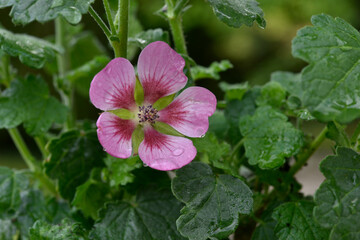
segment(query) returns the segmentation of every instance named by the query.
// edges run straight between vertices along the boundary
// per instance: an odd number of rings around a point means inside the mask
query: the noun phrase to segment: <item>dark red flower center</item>
[[[139,123],[143,123],[148,122],[154,124],[156,119],[159,118],[158,114],[158,110],[154,108],[153,107],[152,105],[148,105],[146,106],[139,106],[138,119],[139,117]]]

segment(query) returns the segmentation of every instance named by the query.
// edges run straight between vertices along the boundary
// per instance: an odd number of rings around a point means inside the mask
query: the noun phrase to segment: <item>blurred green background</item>
[[[304,66],[304,62],[293,58],[291,54],[291,40],[296,35],[296,31],[305,25],[310,24],[311,15],[322,13],[340,17],[351,23],[355,28],[360,29],[360,1],[354,0],[302,0],[298,1],[292,0],[258,0],[265,14],[267,25],[265,29],[261,29],[255,25],[251,28],[243,26],[239,29],[231,28],[219,21],[214,15],[210,6],[203,0],[190,0],[191,7],[183,16],[184,29],[188,46],[189,54],[199,65],[208,66],[211,62],[227,59],[233,63],[234,68],[221,74],[221,81],[235,83],[247,81],[252,85],[261,85],[268,81],[271,73],[277,70],[299,72]],[[163,7],[163,0],[138,0],[138,6],[135,13],[143,29],[160,28],[168,30],[168,26],[164,19],[154,13]],[[8,30],[19,33],[25,33],[39,37],[50,39],[54,32],[54,23],[32,23],[26,26],[14,26],[9,16],[10,8],[0,9],[0,24]],[[6,165],[16,168],[21,168],[25,167],[6,130],[0,130],[0,165]],[[99,113],[90,103],[88,97],[77,93],[76,98],[77,115],[78,119],[90,119],[95,121]],[[105,37],[97,25],[89,15],[84,15],[82,23],[85,31],[90,31],[94,33],[99,41],[95,42],[102,45],[101,51],[112,57],[112,53]],[[32,69],[20,64],[17,59],[12,58],[12,63],[17,70],[19,75],[25,75],[29,73],[41,74],[50,82],[52,77],[45,72]],[[219,100],[224,98],[215,80],[203,79],[197,83],[215,92]],[[31,139],[22,131],[24,137],[35,154],[40,155]],[[104,17],[104,12],[101,1],[96,0],[93,7]],[[132,63],[137,63],[135,57]],[[82,49],[86,52],[90,49]]]

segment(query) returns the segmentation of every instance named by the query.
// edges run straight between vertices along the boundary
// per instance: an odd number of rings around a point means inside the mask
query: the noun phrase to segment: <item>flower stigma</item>
[[[152,105],[149,105],[145,106],[139,106],[139,110],[138,115],[137,113],[139,119],[139,123],[142,124],[147,122],[153,124],[154,124],[156,119],[159,118],[158,113],[157,115],[158,111],[159,110],[155,109]]]

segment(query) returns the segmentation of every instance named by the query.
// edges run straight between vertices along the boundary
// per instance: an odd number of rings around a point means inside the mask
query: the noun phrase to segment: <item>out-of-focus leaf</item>
[[[17,79],[11,82],[11,86],[3,92],[0,98],[0,128],[12,128],[17,126],[23,122],[28,133],[33,136],[40,135],[48,131],[53,123],[63,123],[66,119],[68,111],[67,108],[56,99],[50,95],[47,84],[39,77],[30,76],[26,79]]]
[[[341,123],[346,123],[352,121],[360,116],[360,100],[359,96],[360,88],[360,67],[359,63],[360,57],[360,33],[347,22],[339,18],[334,18],[324,14],[312,16],[312,22],[314,26],[309,26],[300,30],[294,39],[292,45],[292,52],[294,56],[302,59],[310,64],[302,72],[302,89],[304,90],[302,98],[303,105],[320,121],[327,122],[335,120]]]
[[[81,19],[83,14],[87,13],[89,5],[95,1],[93,0],[20,0],[22,1],[14,0],[2,0],[0,3],[0,8],[12,6],[10,14],[12,21],[16,24],[20,24],[24,25],[29,23],[35,20],[40,22],[44,22],[52,20],[59,16],[64,17],[69,23],[74,24],[79,23]]]
[[[207,0],[212,7],[216,16],[223,22],[229,26],[238,28],[244,24],[247,26],[252,27],[254,20],[260,28],[265,28],[266,22],[264,18],[264,14],[262,10],[258,5],[258,2],[254,0]]]
[[[96,131],[89,129],[91,130],[72,130],[64,133],[58,138],[54,139],[49,143],[48,148],[50,155],[49,161],[45,163],[45,170],[47,175],[57,180],[60,193],[65,199],[72,200],[74,196],[77,187],[84,183],[89,178],[92,168],[104,166],[103,160],[105,153],[97,138]]]
[[[243,97],[245,93],[249,90],[249,86],[247,82],[246,83],[238,84],[229,84],[225,82],[220,82],[219,86],[225,93],[225,98],[227,101],[236,100],[242,100]]]
[[[360,202],[359,198],[360,188],[360,155],[351,149],[338,146],[336,156],[328,156],[320,163],[320,169],[326,178],[325,180],[315,194],[315,200],[316,206],[314,209],[314,216],[322,227],[329,229],[330,233],[330,240],[345,239],[358,239],[354,236],[359,236],[359,230],[360,224],[358,220],[354,221],[356,219],[360,216]],[[346,235],[343,231],[349,231]],[[351,238],[352,235],[356,238]]]
[[[219,140],[224,140],[227,132],[229,128],[228,124],[226,123],[226,119],[223,111],[217,110],[209,119],[209,132],[213,132]]]
[[[169,33],[166,31],[164,31],[160,28],[156,28],[158,29],[150,29],[146,31],[141,32],[132,37],[129,38],[129,42],[132,43],[136,44],[139,48],[143,49],[144,48],[149,44],[153,42],[160,41],[161,41],[165,42],[169,44],[170,42]]]
[[[46,61],[51,61],[55,59],[56,53],[61,52],[61,49],[51,43],[36,37],[31,36],[24,34],[15,34],[11,32],[4,29],[0,29],[0,42],[1,50],[10,55],[16,57],[18,56],[21,62],[31,67],[38,68],[43,67]]]
[[[249,214],[253,206],[252,192],[244,182],[237,178],[227,175],[222,175],[216,176],[208,165],[200,162],[194,162],[176,171],[176,176],[172,182],[172,189],[175,196],[187,205],[181,211],[181,215],[176,222],[178,229],[183,236],[187,237],[191,240],[222,239],[230,235],[236,228],[239,223],[239,214]]]
[[[281,205],[275,209],[273,214],[273,218],[277,220],[277,224],[275,228],[275,232],[277,239],[282,240],[294,239],[299,240],[323,240],[328,239],[329,234],[327,230],[322,228],[313,218],[312,211],[313,213],[314,204],[313,202],[303,201],[297,202],[291,202],[285,203]]]
[[[30,240],[83,240],[84,233],[84,229],[77,223],[73,223],[70,219],[65,219],[59,224],[53,225],[41,220],[36,221],[34,225],[29,230],[30,236]]]
[[[254,116],[247,116],[240,119],[240,127],[241,133],[244,137],[244,144],[247,156],[251,165],[257,164],[260,168],[265,169],[277,168],[284,164],[286,158],[296,154],[303,144],[303,134],[290,123],[285,115],[273,109],[269,105],[257,108]]]
[[[272,214],[275,206],[279,205],[277,204],[272,204],[265,210],[261,216],[261,218],[262,222],[258,225],[253,233],[251,240],[278,240],[275,236],[274,230],[276,225],[276,221],[272,218]]]
[[[229,60],[223,60],[220,62],[214,62],[208,67],[200,66],[198,65],[191,68],[191,74],[194,80],[195,81],[199,79],[209,78],[212,79],[219,80],[220,78],[220,73],[232,68],[233,66]]]
[[[273,81],[270,81],[261,88],[261,95],[257,98],[256,102],[258,106],[269,105],[275,108],[278,108],[282,106],[282,105],[285,101],[286,96],[286,92],[282,86],[278,83]]]
[[[301,99],[303,93],[301,83],[301,74],[297,74],[289,72],[283,72],[279,71],[271,74],[271,81],[279,83],[289,94],[290,96],[294,96],[300,99]]]
[[[158,240],[164,240],[173,239],[180,240],[184,239],[177,230],[175,223],[180,211],[181,203],[175,199],[169,190],[155,190],[151,188],[147,188],[146,190],[143,190],[138,193],[135,201],[125,202],[109,203],[100,213],[100,219],[95,223],[93,231],[90,234],[91,239],[100,240],[106,239],[113,240],[120,238],[124,240],[132,240],[136,239],[149,240],[157,239]]]
[[[327,125],[328,130],[326,134],[326,137],[334,141],[335,141],[337,146],[350,147],[351,147],[350,139],[345,131],[345,127],[336,122],[329,122]]]

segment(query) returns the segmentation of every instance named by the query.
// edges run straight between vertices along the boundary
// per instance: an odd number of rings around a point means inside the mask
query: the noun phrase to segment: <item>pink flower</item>
[[[143,162],[152,168],[166,171],[180,168],[192,161],[196,155],[196,150],[191,140],[183,137],[164,134],[156,130],[161,125],[163,129],[174,129],[188,137],[201,137],[207,132],[209,124],[208,117],[212,115],[216,108],[216,97],[208,90],[201,87],[189,87],[181,93],[167,106],[162,109],[156,109],[155,106],[161,105],[158,100],[174,94],[183,88],[187,82],[187,78],[183,71],[185,60],[165,43],[160,41],[149,44],[140,54],[137,67],[139,84],[136,84],[137,80],[133,66],[127,59],[121,58],[114,59],[101,71],[94,77],[90,89],[90,99],[94,106],[104,111],[100,116],[97,122],[99,141],[107,152],[114,157],[127,158],[137,153]]]

